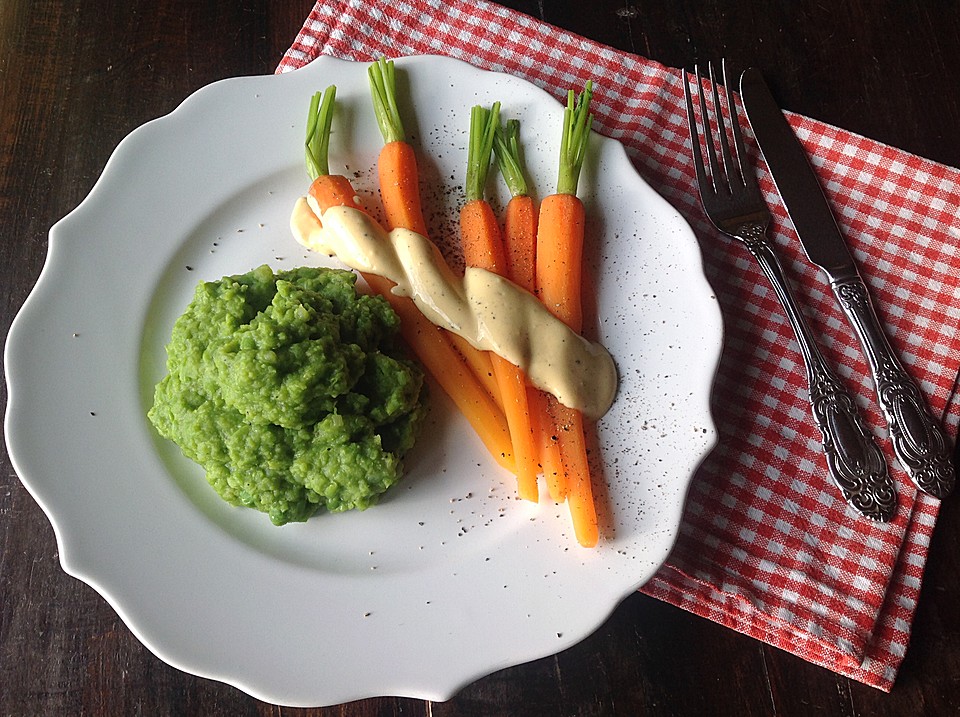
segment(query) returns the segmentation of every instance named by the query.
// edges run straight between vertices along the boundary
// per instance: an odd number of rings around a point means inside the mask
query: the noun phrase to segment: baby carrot
[[[541,204],[538,226],[536,264],[537,289],[541,300],[550,311],[577,332],[582,331],[581,273],[585,218],[583,204],[576,195],[580,172],[589,138],[592,116],[589,111],[593,83],[588,82],[579,98],[569,91],[561,141],[560,166],[556,193],[545,198]],[[579,412],[564,406],[555,400],[548,400],[548,406],[556,428],[562,463],[567,479],[567,499],[577,540],[584,547],[593,547],[598,541],[598,523],[592,492],[582,417]]]
[[[411,145],[406,141],[404,129],[396,101],[394,63],[382,57],[370,66],[368,73],[374,109],[384,142],[378,158],[378,169],[381,197],[389,228],[404,227],[427,237],[428,233],[422,210],[419,183],[419,172],[415,153]]]
[[[536,239],[538,220],[536,204],[530,194],[526,179],[519,139],[519,121],[511,118],[497,132],[494,142],[494,149],[500,171],[511,195],[504,212],[504,241],[510,280],[532,293],[536,293]],[[566,498],[566,476],[562,464],[558,440],[558,431],[548,410],[548,394],[527,383],[527,403],[530,428],[533,434],[534,448],[551,499],[562,503]]]
[[[502,237],[497,219],[491,206],[484,196],[484,190],[488,176],[494,136],[499,119],[499,102],[489,110],[479,105],[472,108],[468,145],[467,168],[465,187],[465,203],[460,210],[460,224],[462,245],[467,265],[480,267],[501,275],[506,275],[508,270]]]
[[[494,148],[500,170],[512,196],[505,209],[504,240],[510,279],[532,293],[536,291],[535,265],[536,259],[537,211],[526,182],[519,142],[519,121],[511,118],[495,137]],[[567,500],[566,473],[563,467],[559,444],[559,430],[548,408],[548,401],[554,400],[547,393],[528,384],[527,389],[527,401],[529,421],[534,440],[534,445],[551,499],[558,503]]]
[[[406,140],[403,123],[396,100],[396,80],[394,63],[382,57],[368,68],[368,76],[374,109],[384,143],[378,158],[378,174],[381,197],[388,229],[402,228],[414,231],[424,236],[429,236],[422,209],[419,187],[419,172],[414,149]],[[475,376],[485,387],[496,404],[502,408],[502,401],[489,357],[457,334],[448,334],[448,339],[459,351]]]
[[[496,134],[494,140],[494,150],[498,166],[511,195],[504,214],[504,244],[507,257],[508,279],[531,292],[535,292],[535,267],[537,211],[526,180],[519,143],[519,121],[511,118]]]
[[[336,87],[331,85],[323,93],[317,92],[312,96],[308,115],[305,148],[305,160],[308,173],[312,180],[308,193],[322,206],[344,205],[362,210],[352,184],[345,176],[330,174],[328,160],[329,140],[336,94]]]
[[[392,294],[393,283],[379,276],[363,273],[363,277],[372,290],[386,299],[401,318],[401,334],[413,352],[466,418],[496,461],[512,473],[515,469],[508,428],[502,412],[465,364],[459,353],[447,339],[448,335],[430,322],[419,310],[411,299]],[[312,97],[307,126],[306,159],[308,172],[313,179],[309,192],[322,212],[333,206],[347,206],[366,212],[357,198],[350,181],[341,175],[330,175],[328,164],[328,141],[336,89],[332,86],[322,94],[318,92]]]
[[[499,124],[499,103],[495,103],[491,111],[479,106],[472,108],[465,187],[466,201],[460,212],[460,223],[463,252],[467,265],[482,268],[500,275],[508,275],[508,265],[498,221],[492,207],[483,195],[489,169],[495,132]],[[537,454],[527,400],[527,380],[522,370],[496,354],[491,353],[490,357],[501,395],[517,468],[518,494],[521,498],[537,502],[539,498],[537,483]]]

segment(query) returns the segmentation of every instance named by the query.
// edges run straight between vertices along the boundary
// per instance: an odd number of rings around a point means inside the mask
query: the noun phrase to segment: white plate
[[[224,80],[200,90],[170,114],[136,130],[119,145],[87,200],[51,230],[48,256],[41,277],[10,331],[5,353],[9,398],[5,435],[16,470],[55,526],[63,569],[99,590],[138,637],[163,660],[186,671],[230,683],[261,699],[287,705],[328,705],[380,694],[446,700],[462,686],[494,670],[558,652],[594,632],[620,601],[650,578],[673,546],[690,477],[717,439],[707,404],[721,345],[721,319],[692,232],[678,214],[637,176],[620,144],[595,135],[581,182],[590,221],[588,254],[595,264],[598,311],[596,334],[618,363],[621,381],[617,402],[598,427],[606,489],[598,491],[603,537],[594,551],[576,546],[565,506],[515,500],[513,479],[494,464],[439,391],[425,436],[408,460],[408,475],[380,505],[363,513],[318,516],[306,523],[275,528],[263,514],[221,503],[195,466],[155,435],[145,417],[154,385],[164,372],[164,346],[196,283],[270,264],[279,269],[327,261],[302,251],[287,228],[292,204],[308,185],[302,157],[303,127],[310,93],[334,82],[339,91],[331,156],[374,203],[372,168],[381,142],[370,108],[365,66],[323,57],[293,74]],[[470,106],[501,99],[506,115],[521,118],[530,176],[542,196],[555,182],[561,107],[531,84],[441,57],[400,59],[408,134],[421,148],[429,221],[440,235],[455,228]]]

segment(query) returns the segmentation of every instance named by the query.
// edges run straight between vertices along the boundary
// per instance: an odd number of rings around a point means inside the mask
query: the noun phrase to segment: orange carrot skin
[[[522,370],[492,352],[490,358],[500,395],[512,443],[518,481],[518,494],[523,499],[536,502],[540,499],[537,484],[537,460],[538,452],[530,424],[526,377]],[[482,268],[500,275],[507,275],[509,267],[497,218],[490,204],[484,200],[472,200],[463,205],[460,215],[461,238],[465,261],[470,266]]]
[[[536,240],[538,219],[536,205],[530,195],[520,194],[512,197],[505,210],[503,237],[508,269],[507,278],[532,293],[536,290]],[[532,449],[544,475],[550,497],[557,502],[564,502],[566,495],[566,482],[552,418],[548,414],[546,393],[528,385],[526,393],[527,423],[533,435]],[[518,473],[521,469],[521,460],[518,455]]]
[[[478,350],[464,338],[457,334],[441,328],[441,331],[447,339],[457,350],[461,357],[475,377],[481,383],[497,406],[503,410],[503,401],[490,356],[487,352]]]
[[[562,461],[568,472],[567,500],[577,541],[583,547],[595,547],[599,538],[598,520],[593,499],[582,414],[555,401],[552,411],[555,421],[562,433],[559,446]]]
[[[460,214],[461,235],[464,257],[467,265],[482,268],[502,276],[508,275],[508,264],[499,224],[490,204],[484,200],[473,200],[463,205]]]
[[[364,211],[364,207],[360,203],[355,191],[349,179],[342,175],[321,175],[311,183],[308,193],[317,203],[323,209],[334,206],[345,206]]]
[[[555,403],[556,399],[549,394],[533,387],[528,387],[528,402],[532,415],[537,417],[534,425],[535,439],[538,449],[540,464],[550,497],[554,502],[561,503],[566,500],[568,491],[566,471],[563,466],[559,443],[559,429],[550,408],[550,403]]]
[[[544,199],[541,205],[538,227],[536,268],[537,290],[544,305],[556,316],[578,333],[582,330],[582,262],[585,215],[583,204],[574,194],[553,194]],[[594,547],[598,541],[598,522],[590,482],[590,473],[581,413],[554,401],[549,401],[549,414],[558,433],[558,445],[561,461],[566,478],[566,496],[577,540],[583,547]]]
[[[580,307],[582,268],[582,250],[585,215],[582,203],[575,195],[555,194],[542,199],[537,226],[536,251],[536,289],[541,302],[556,316],[578,333],[582,327],[582,313]],[[546,475],[548,465],[543,466],[554,501],[569,498],[569,478],[576,482],[574,467],[568,464],[573,457],[568,449],[565,462],[561,444],[569,438],[559,418],[561,405],[553,396],[545,395],[543,399],[546,419],[542,441],[546,452],[541,461],[550,465],[549,470],[560,472],[559,476],[552,478]]]
[[[535,441],[536,435],[532,427],[530,409],[527,396],[527,381],[524,371],[494,353],[491,357],[495,374],[503,399],[503,408],[512,445],[518,483],[518,494],[521,499],[535,502],[539,502],[539,491],[537,481],[539,451]]]
[[[509,270],[509,277],[514,283],[531,292],[535,292],[535,276],[537,217],[536,205],[529,195],[518,195],[511,198],[507,205],[504,220],[504,244]]]
[[[411,145],[404,141],[393,141],[383,145],[378,158],[378,174],[381,193],[388,229],[404,228],[428,237],[428,231],[423,215],[420,195],[418,167],[414,150]]]
[[[541,204],[538,228],[536,264],[537,290],[544,305],[557,317],[578,333],[582,330],[581,285],[582,281],[582,261],[585,214],[582,202],[575,195],[555,194],[545,198]]]

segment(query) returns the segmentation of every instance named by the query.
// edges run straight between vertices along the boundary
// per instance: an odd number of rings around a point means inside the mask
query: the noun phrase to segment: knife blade
[[[763,156],[808,258],[824,272],[843,312],[855,330],[873,375],[878,401],[888,425],[895,456],[919,490],[939,498],[947,496],[954,486],[956,477],[947,439],[938,422],[933,418],[919,389],[890,345],[875,311],[867,289],[805,150],[769,90],[760,72],[752,67],[741,74],[740,92],[745,112]]]

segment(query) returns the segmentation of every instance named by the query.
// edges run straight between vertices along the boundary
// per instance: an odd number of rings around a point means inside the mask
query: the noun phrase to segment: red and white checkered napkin
[[[901,494],[898,516],[890,525],[873,524],[849,510],[829,481],[809,411],[802,360],[788,324],[766,280],[743,249],[712,230],[702,213],[694,180],[679,73],[642,58],[605,47],[499,6],[460,0],[319,0],[277,71],[293,70],[321,54],[356,60],[419,54],[446,54],[484,68],[522,76],[559,97],[592,78],[597,130],[624,143],[639,172],[687,218],[700,237],[708,273],[727,321],[726,343],[716,384],[714,409],[721,441],[693,481],[679,540],[668,561],[643,591],[859,680],[889,691],[906,650],[938,503],[912,489],[883,443]],[[800,116],[789,118],[808,150],[898,352],[951,432],[955,434],[960,408],[953,396],[960,352],[960,224],[960,172]],[[758,161],[780,255],[832,363],[858,394],[876,432],[886,435],[864,359],[827,286],[804,257],[763,163]]]

